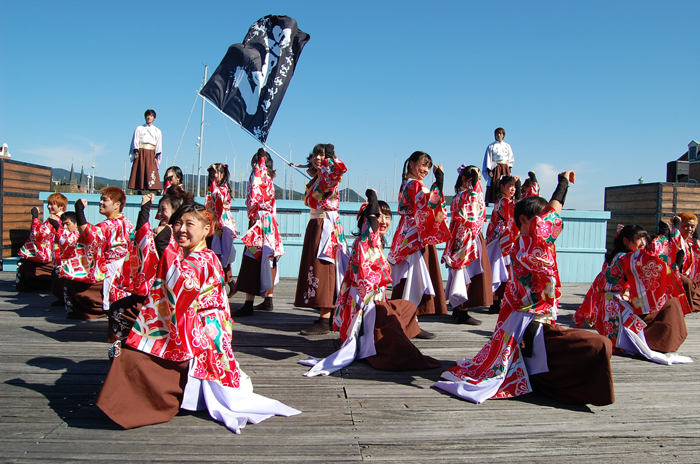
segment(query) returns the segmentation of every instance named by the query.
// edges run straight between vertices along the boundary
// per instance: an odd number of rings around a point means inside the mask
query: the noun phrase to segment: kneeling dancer
[[[223,271],[219,259],[206,245],[206,238],[214,232],[215,218],[211,211],[197,203],[185,203],[175,212],[172,219],[174,235],[181,250],[165,249],[160,260],[157,277],[125,343],[114,347],[114,360],[96,403],[111,419],[126,429],[170,421],[180,409],[193,410],[207,409],[214,419],[224,422],[227,428],[237,433],[249,422],[257,423],[274,415],[290,416],[301,413],[281,403],[253,393],[252,381],[238,366],[231,345],[233,323],[223,281]]]
[[[353,244],[349,264],[344,276],[340,294],[335,310],[334,329],[339,331],[343,345],[337,352],[323,359],[310,358],[299,363],[313,367],[305,376],[327,375],[349,365],[356,359],[367,359],[375,369],[396,371],[428,369],[441,366],[439,361],[423,355],[411,342],[410,337],[434,338],[433,334],[421,330],[417,320],[417,307],[409,301],[399,299],[386,301],[386,286],[391,283],[390,266],[383,254],[384,236],[388,232],[391,221],[391,210],[388,204],[377,200],[375,190],[369,188],[366,192],[368,202],[362,206],[358,215],[358,228],[360,232]]]
[[[448,380],[437,382],[434,386],[472,402],[481,403],[490,398],[508,398],[528,393],[534,390],[566,403],[605,405],[615,402],[610,362],[612,347],[609,338],[583,329],[565,329],[557,324],[558,302],[561,295],[554,243],[562,230],[561,211],[569,184],[574,182],[574,171],[559,174],[559,183],[548,205],[542,197],[528,197],[515,205],[515,219],[521,235],[517,240],[512,251],[513,265],[504,300],[493,336],[473,359],[464,361],[441,375]]]
[[[668,279],[673,276],[673,271],[660,259],[646,249],[647,233],[638,225],[627,225],[619,230],[614,241],[614,248],[607,253],[603,268],[594,281],[574,316],[574,321],[579,327],[585,322],[592,326],[601,334],[609,338],[617,350],[633,355],[639,355],[659,364],[687,363],[692,362],[690,358],[669,353],[677,351],[688,335],[680,300],[686,296],[669,293]]]

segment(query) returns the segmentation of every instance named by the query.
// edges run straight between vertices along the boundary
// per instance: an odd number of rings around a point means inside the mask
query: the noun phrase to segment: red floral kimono
[[[532,196],[539,196],[540,190],[540,186],[538,182],[528,182],[526,186],[523,187],[523,189],[522,198],[526,198]]]
[[[444,372],[442,376],[448,382],[437,382],[435,386],[472,402],[480,403],[490,398],[507,398],[521,395],[532,391],[531,376],[542,373],[548,373],[552,367],[551,351],[537,350],[539,338],[542,347],[546,346],[543,337],[547,332],[562,333],[561,328],[555,324],[558,310],[558,301],[561,295],[554,243],[562,230],[562,219],[552,207],[547,207],[531,221],[528,234],[520,236],[516,241],[511,254],[513,258],[513,272],[508,281],[504,300],[493,336],[473,359],[463,361],[455,367]],[[543,324],[536,331],[533,354],[527,358],[523,356],[521,343],[528,327],[533,320]],[[601,401],[575,397],[576,402],[609,403],[610,395],[605,393]],[[579,360],[565,352],[568,364],[576,368]],[[603,376],[609,377],[610,389],[612,384],[608,357],[607,366],[603,366]],[[599,378],[592,372],[584,372],[592,379],[597,382]]]
[[[229,189],[227,185],[218,186],[216,181],[213,181],[209,188],[205,201],[205,206],[214,211],[217,221],[211,247],[214,252],[221,257],[221,263],[224,268],[235,260],[235,249],[233,246],[234,239],[238,236],[235,221],[231,212],[231,197]]]
[[[436,245],[450,240],[450,232],[447,222],[447,214],[444,196],[436,184],[432,185],[430,190],[419,180],[407,178],[400,195],[398,209],[401,218],[393,239],[388,261],[394,265],[399,264],[411,255],[428,245]]]
[[[514,216],[515,198],[510,198],[502,197],[492,211],[491,220],[487,228],[486,239],[487,245],[495,241],[499,241],[502,255],[505,257],[509,255],[520,232],[516,225]]]
[[[146,296],[152,286],[155,279],[158,267],[159,257],[156,249],[155,236],[151,228],[149,223],[145,223],[139,230],[135,231],[135,235],[129,246],[129,252],[121,270],[114,280],[113,290],[141,296]],[[177,245],[172,234],[168,246],[170,248],[177,249]]]
[[[477,182],[475,187],[469,182],[467,189],[459,192],[452,200],[451,207],[450,237],[446,244],[445,250],[442,257],[442,262],[452,269],[460,269],[466,266],[478,258],[478,238],[481,233],[486,216],[486,211],[481,184]]]
[[[383,254],[380,233],[372,230],[367,214],[360,236],[354,241],[349,262],[337,301],[333,323],[343,343],[340,349],[325,359],[309,358],[299,363],[312,367],[305,376],[327,375],[349,365],[356,359],[367,359],[374,368],[385,370],[415,370],[439,367],[439,362],[423,355],[408,339],[421,332],[416,317],[417,307],[408,301],[398,300],[387,302],[385,293],[387,285],[392,282],[390,266]],[[380,211],[375,194],[361,214]]]
[[[223,286],[223,272],[219,260],[211,250],[204,248],[183,257],[180,252],[169,247],[163,252],[157,274],[146,303],[141,310],[126,341],[127,345],[148,354],[172,361],[193,360],[192,376],[200,379],[214,381],[233,388],[238,388],[241,372],[235,360],[231,344],[233,322],[230,316],[230,308]]]
[[[338,212],[339,208],[339,195],[338,188],[343,176],[347,171],[346,165],[338,158],[327,158],[323,162],[319,171],[306,187],[304,203],[314,210],[324,211],[330,223],[331,230],[329,238],[324,245],[323,238],[321,243],[322,249],[318,250],[319,256],[336,257],[339,249],[347,255],[347,243]]]
[[[284,251],[276,217],[276,208],[275,189],[273,181],[268,174],[264,158],[261,158],[250,177],[246,199],[247,212],[249,221],[253,224],[241,239],[246,246],[249,253],[258,261],[262,259],[264,247],[269,248],[270,252],[269,257],[277,258],[284,255]]]
[[[391,275],[391,267],[384,256],[379,232],[373,232],[369,226],[369,221],[365,221],[361,235],[354,241],[349,264],[345,274],[336,306],[334,324],[334,330],[340,332],[341,341],[345,341],[351,334],[353,320],[360,309],[376,299],[386,301],[385,293],[386,287],[392,282]]]
[[[56,232],[57,232],[48,220],[42,223],[38,218],[33,218],[28,239],[17,254],[19,256],[28,260],[40,263],[48,263],[52,262],[53,244]]]

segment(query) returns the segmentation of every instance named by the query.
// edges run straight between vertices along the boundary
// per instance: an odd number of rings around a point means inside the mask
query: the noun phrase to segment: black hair
[[[393,219],[393,214],[390,206],[384,201],[380,200],[376,202],[378,203],[379,210],[382,215],[388,216]],[[363,214],[358,218],[357,225],[357,232],[352,233],[354,237],[359,237],[361,233],[363,227],[366,220],[365,214]],[[385,236],[381,236],[382,247],[386,247],[387,245]]]
[[[307,161],[311,167],[312,165],[312,159],[318,154],[324,155],[324,158],[327,159],[329,158],[336,159],[336,157],[333,144],[326,144],[320,143],[315,145],[311,153],[307,156]]]
[[[152,109],[147,109],[144,114],[144,118],[146,117],[150,114],[151,115],[156,119],[156,112]]]
[[[514,217],[516,225],[519,229],[521,227],[520,216],[524,215],[528,220],[533,218],[544,210],[548,203],[545,198],[537,196],[538,197],[528,197],[517,202],[514,209]]]
[[[431,165],[428,167],[432,167],[433,163],[430,155],[422,151],[414,151],[410,156],[404,163],[402,174],[402,181],[399,193],[399,198],[403,191],[406,182],[408,170],[411,162],[417,163],[415,162],[421,163],[426,161]]]
[[[214,163],[214,168],[219,172],[223,173],[224,175],[219,185],[219,186],[223,186],[225,185],[228,189],[230,193],[231,189],[231,188],[229,184],[230,179],[230,175],[228,167],[228,165],[226,164],[218,163]]]
[[[61,217],[61,220],[66,219],[67,219],[76,224],[77,224],[77,217],[76,213],[72,212],[64,212]]]
[[[499,199],[502,197],[501,186],[505,185],[514,180],[515,178],[514,176],[510,175],[503,175],[498,181],[498,187],[496,190],[496,198]]]
[[[254,170],[258,163],[261,158],[265,158],[265,163],[269,177],[274,178],[276,174],[273,165],[273,161],[271,157],[263,148],[259,148],[257,152],[253,156],[251,162],[251,166]]]
[[[454,188],[456,194],[459,193],[461,187],[463,186],[465,181],[468,182],[471,177],[472,170],[478,170],[477,166],[471,165],[467,165],[458,175],[456,183]]]
[[[645,229],[638,225],[626,225],[618,232],[613,242],[613,248],[607,252],[605,258],[607,263],[610,264],[616,255],[620,253],[625,253],[630,252],[624,242],[624,239],[632,241],[638,238],[647,238],[648,234]]]
[[[169,223],[170,225],[174,225],[181,219],[183,215],[190,213],[194,213],[198,220],[210,224],[209,237],[214,233],[216,221],[214,212],[205,206],[192,201],[193,202],[187,202],[180,205],[170,218]]]
[[[659,221],[658,225],[657,226],[657,236],[666,236],[670,241],[671,239],[671,230],[669,224],[664,221]]]
[[[173,172],[175,176],[177,176],[180,182],[179,186],[183,183],[184,179],[182,171],[178,166],[171,166],[165,170],[164,178],[164,182],[162,183],[165,183],[165,176],[167,176],[167,171],[171,171]]]
[[[171,206],[174,212],[184,203],[194,202],[194,197],[192,193],[186,191],[180,187],[176,185],[171,185],[164,193],[159,202],[159,206],[163,201],[167,201]]]

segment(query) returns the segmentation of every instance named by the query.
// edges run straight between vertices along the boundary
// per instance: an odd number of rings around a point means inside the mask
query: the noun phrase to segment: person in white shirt
[[[511,146],[503,140],[505,136],[505,130],[499,127],[494,131],[495,141],[488,146],[485,153],[482,170],[482,174],[487,183],[487,188],[485,198],[486,206],[490,203],[496,203],[499,190],[499,181],[502,176],[511,175],[511,169],[514,163],[514,156]]]
[[[130,158],[132,162],[132,166],[128,189],[137,190],[140,195],[143,190],[153,191],[157,191],[161,189],[161,183],[158,171],[162,153],[162,135],[160,129],[153,125],[156,115],[155,110],[147,109],[144,115],[146,123],[137,127],[134,133],[130,148]]]

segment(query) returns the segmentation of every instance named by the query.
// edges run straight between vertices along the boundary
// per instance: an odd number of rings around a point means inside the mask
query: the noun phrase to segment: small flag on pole
[[[204,97],[248,131],[261,142],[265,143],[271,126],[293,74],[300,55],[310,36],[298,29],[296,21],[292,17],[268,15],[262,18],[252,25],[242,44],[231,45],[222,61],[200,93]]]

